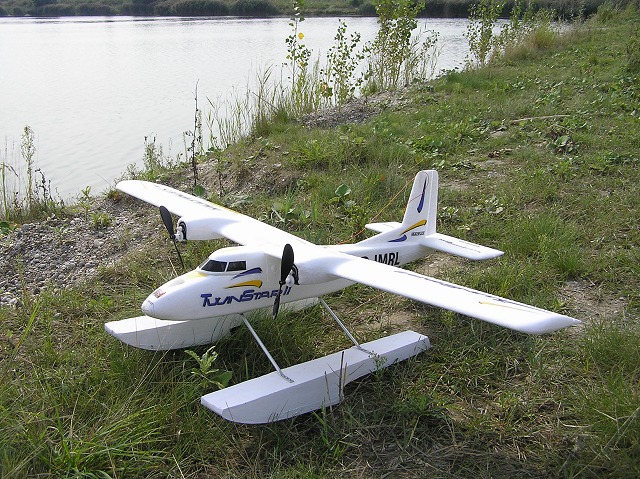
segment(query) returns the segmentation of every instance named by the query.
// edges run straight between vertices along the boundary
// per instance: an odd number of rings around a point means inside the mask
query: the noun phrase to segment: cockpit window
[[[233,262],[229,262],[228,266],[227,271],[242,271],[246,270],[246,261],[231,261]]]
[[[200,265],[200,269],[204,271],[213,272],[223,272],[226,270],[227,264],[226,262],[208,259]]]

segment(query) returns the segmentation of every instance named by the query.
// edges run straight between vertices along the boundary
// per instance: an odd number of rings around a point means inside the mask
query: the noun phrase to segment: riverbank
[[[435,168],[441,173],[438,230],[506,251],[500,259],[476,264],[440,255],[410,266],[424,273],[578,317],[583,326],[540,337],[525,336],[359,286],[326,298],[362,342],[408,327],[429,336],[434,348],[417,358],[350,385],[340,406],[265,427],[229,424],[200,406],[199,397],[213,389],[194,357],[181,351],[161,355],[125,347],[103,332],[104,322],[137,315],[147,293],[179,272],[178,260],[154,208],[113,193],[68,216],[52,219],[3,239],[1,244],[25,240],[17,255],[0,254],[20,272],[33,261],[25,236],[33,233],[51,245],[51,256],[65,253],[53,247],[65,227],[88,234],[81,247],[99,264],[94,275],[67,288],[24,289],[16,305],[0,308],[0,470],[1,477],[213,477],[242,478],[525,477],[637,477],[640,473],[640,270],[638,221],[640,168],[640,44],[637,9],[622,13],[609,9],[564,37],[540,37],[483,69],[448,74],[385,98],[373,109],[367,99],[330,117],[291,121],[284,118],[264,126],[261,135],[242,141],[197,166],[206,197],[322,244],[353,241],[366,221],[398,221],[407,202],[403,189],[418,169]],[[349,343],[318,307],[294,314],[254,319],[254,326],[281,366],[287,366],[341,349]],[[268,372],[269,364],[243,328],[216,346],[218,368],[233,371],[233,383]],[[147,172],[140,176],[189,191],[194,183],[188,166]],[[182,251],[188,269],[194,267],[221,242],[189,243]],[[103,247],[122,257],[113,265]]]
[[[292,12],[291,2],[283,0],[153,0],[142,2],[134,2],[127,0],[38,0],[34,2],[27,0],[0,0],[0,16],[41,16],[45,17],[74,16],[229,16],[263,17],[268,16],[289,16]],[[370,0],[306,0],[305,5],[305,16],[376,16],[375,8]],[[573,0],[540,0],[535,2],[536,7],[555,10],[560,18],[587,17],[595,13],[604,0],[588,0],[577,3]],[[477,2],[473,0],[427,0],[422,16],[433,18],[466,18],[469,13],[469,8]],[[508,16],[513,2],[508,2],[504,12]]]

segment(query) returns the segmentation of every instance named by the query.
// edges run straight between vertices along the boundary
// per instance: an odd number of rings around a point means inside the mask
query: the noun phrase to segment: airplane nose
[[[143,312],[145,315],[153,317],[154,309],[154,304],[148,299],[146,299],[143,303],[141,308]]]
[[[197,272],[190,272],[166,283],[157,289],[146,298],[141,306],[142,312],[147,316],[162,320],[174,320],[199,319],[206,310],[202,308],[203,301],[202,297],[203,281],[210,278]]]

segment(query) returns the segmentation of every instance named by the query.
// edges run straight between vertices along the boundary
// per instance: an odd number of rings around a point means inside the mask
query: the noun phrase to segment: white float
[[[407,359],[428,349],[430,345],[429,338],[413,331],[406,331],[366,343],[323,357],[282,369],[282,373],[291,379],[291,383],[276,371],[208,394],[201,398],[201,403],[208,408],[227,420],[240,423],[255,424],[267,423],[294,417],[301,414],[337,404],[343,400],[343,389],[346,384],[363,376]]]

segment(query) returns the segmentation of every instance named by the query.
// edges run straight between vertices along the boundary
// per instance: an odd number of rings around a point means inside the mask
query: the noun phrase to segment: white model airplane
[[[438,176],[436,171],[420,171],[415,178],[402,222],[375,223],[366,226],[379,234],[354,244],[320,246],[239,213],[160,184],[133,180],[119,182],[119,190],[159,207],[173,241],[228,239],[243,246],[217,249],[197,268],[166,283],[152,293],[142,304],[143,316],[107,323],[104,329],[123,342],[143,349],[166,350],[215,342],[241,323],[246,325],[277,371],[270,374],[203,396],[202,403],[227,419],[247,423],[261,423],[282,419],[340,402],[344,384],[374,370],[408,358],[429,347],[428,337],[409,331],[360,345],[320,297],[344,288],[356,282],[526,333],[542,334],[580,323],[576,319],[409,271],[399,267],[437,250],[476,260],[495,258],[503,252],[444,235],[436,232]],[[325,307],[354,344],[353,348],[309,362],[281,369],[250,325],[245,313],[271,306],[275,318],[280,306],[298,309],[318,302]],[[180,216],[176,232],[169,212]]]

